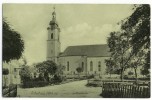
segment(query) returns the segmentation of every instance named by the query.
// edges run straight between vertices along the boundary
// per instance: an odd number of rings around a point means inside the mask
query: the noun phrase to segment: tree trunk
[[[121,76],[121,81],[123,81],[123,76],[124,72],[123,71],[123,67],[121,70],[121,74],[120,78]]]
[[[135,66],[134,69],[136,81],[136,83],[138,79],[137,76],[137,68]]]

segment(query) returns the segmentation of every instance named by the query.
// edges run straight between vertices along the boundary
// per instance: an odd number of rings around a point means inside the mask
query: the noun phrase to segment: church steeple
[[[56,20],[56,17],[55,6],[53,7],[54,11],[52,13],[52,20]]]
[[[53,7],[54,12],[53,10],[52,15],[52,19],[49,24],[49,27],[47,28],[48,32],[47,48],[47,60],[50,60],[56,63],[58,63],[58,59],[60,51],[60,29],[56,19],[56,16],[55,7]]]
[[[60,31],[59,25],[58,24],[56,18],[55,6],[53,7],[54,11],[52,13],[52,19],[49,24],[50,24],[51,27],[49,27],[53,30],[54,29],[58,29],[56,30]]]

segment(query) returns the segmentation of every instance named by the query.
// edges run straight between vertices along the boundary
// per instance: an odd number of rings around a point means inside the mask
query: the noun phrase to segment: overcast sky
[[[116,24],[119,22],[132,14],[132,9],[133,5],[103,5],[99,4],[87,5],[65,5],[61,5],[57,4],[56,6],[55,4],[56,10],[57,20],[59,24],[59,26],[61,30],[60,37],[61,35],[61,51],[64,51],[67,46],[78,45],[100,44],[106,44],[106,40],[109,35],[110,32],[119,30],[119,26]],[[49,21],[52,19],[53,5],[45,4],[3,4],[3,15],[12,26],[13,28],[14,29],[20,33],[25,43],[25,47],[24,54],[28,62],[28,64],[39,62],[46,60],[46,52],[47,28],[49,24]]]

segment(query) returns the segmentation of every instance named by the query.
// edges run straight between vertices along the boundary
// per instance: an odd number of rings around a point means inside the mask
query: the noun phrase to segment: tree
[[[140,53],[139,51],[135,57],[134,55],[130,61],[130,67],[134,69],[136,81],[138,80],[137,73],[137,68],[141,66],[144,66],[144,61],[145,57],[144,53],[145,54],[143,50],[140,50]]]
[[[106,72],[110,74],[110,78],[111,76],[111,74],[114,69],[114,65],[115,67],[114,62],[111,57],[110,59],[106,59],[105,62],[107,67],[106,68]]]
[[[134,74],[131,70],[130,72],[129,70],[128,75],[133,75]]]
[[[25,57],[21,58],[23,59],[23,65],[22,65],[19,73],[21,78],[21,80],[23,83],[24,84],[26,82],[31,80],[31,72],[30,68],[27,64],[26,58]]]
[[[81,67],[77,67],[76,70],[78,73],[78,74],[80,78],[80,73],[83,72],[83,68]]]
[[[122,81],[123,77],[123,73],[126,68],[126,66],[129,66],[126,64],[128,56],[126,55],[128,55],[128,51],[130,47],[129,39],[131,38],[124,32],[122,31],[118,32],[111,32],[110,34],[110,38],[109,36],[107,40],[108,44],[108,45],[110,49],[111,54],[111,58],[107,59],[106,62],[107,67],[111,67],[111,65],[115,67],[113,68],[115,68],[120,71],[121,75],[120,76]],[[112,61],[111,59],[112,57]]]
[[[144,51],[145,55],[145,64],[143,65],[144,69],[148,69],[147,70],[150,68],[150,5],[146,4],[141,4],[143,5],[135,5],[133,9],[134,9],[134,11],[131,16],[128,17],[126,21],[123,22],[121,28],[127,32],[127,33],[131,33],[132,35],[132,39],[130,40],[132,47],[132,55],[130,56],[135,56],[142,50]],[[145,71],[147,72],[149,71]]]
[[[123,73],[126,68],[130,67],[134,68],[136,77],[137,75],[136,71],[137,67],[141,65],[141,63],[140,61],[144,59],[145,62],[143,66],[149,69],[150,67],[150,6],[148,5],[135,5],[134,10],[134,11],[131,16],[130,16],[126,19],[122,21],[121,26],[121,30],[118,32],[112,32],[111,31],[110,36],[108,39],[108,45],[110,49],[112,59],[113,57],[115,64],[115,65],[121,69],[121,81],[123,78]],[[144,58],[139,56],[141,52],[142,50],[144,54]]]
[[[3,19],[3,32],[2,30],[3,34],[3,41],[2,39],[3,43],[3,61],[9,62],[10,60],[17,59],[17,60],[21,57],[22,53],[24,50],[24,43],[19,33],[10,27],[10,24],[8,22],[7,23],[5,19]]]
[[[36,68],[40,71],[40,74],[43,74],[46,81],[48,81],[49,74],[50,75],[55,75],[57,71],[57,65],[52,61],[47,60],[49,61],[44,61],[40,63],[36,64]]]
[[[8,75],[9,74],[9,70],[6,68],[2,68],[2,71],[3,75]]]
[[[27,65],[22,65],[20,72],[20,76],[23,83],[24,84],[26,82],[31,80],[31,74],[30,67]]]

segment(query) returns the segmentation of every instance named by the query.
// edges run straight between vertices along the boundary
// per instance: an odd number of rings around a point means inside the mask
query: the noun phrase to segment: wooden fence
[[[17,85],[12,85],[7,88],[4,88],[2,91],[3,97],[16,97],[17,95]]]
[[[148,86],[142,86],[130,84],[125,83],[125,84],[121,82],[117,83],[113,83],[103,82],[102,91],[102,92],[101,96],[107,98],[150,98],[150,87]]]
[[[125,80],[121,81],[120,79],[114,80],[110,79],[104,80],[106,79],[102,80],[104,79],[88,79],[87,84],[88,86],[92,86],[101,87],[103,84],[103,82],[109,82],[116,83],[114,82],[119,83],[117,82],[130,83],[132,84],[136,81],[134,80]]]

